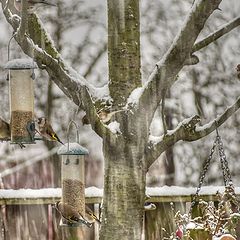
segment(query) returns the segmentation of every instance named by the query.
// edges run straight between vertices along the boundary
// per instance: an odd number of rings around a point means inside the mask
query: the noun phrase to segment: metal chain
[[[216,139],[217,139],[219,154],[221,165],[223,176],[225,186],[229,186],[227,185],[233,186],[233,184],[230,171],[228,164],[228,162],[224,151],[223,144],[223,143],[217,129],[216,128],[217,135]]]
[[[215,151],[215,150],[217,143],[217,138],[216,138],[210,151],[210,153],[209,157],[205,160],[203,164],[203,168],[201,172],[200,179],[199,177],[199,182],[195,195],[193,196],[193,200],[192,200],[189,212],[189,214],[191,214],[193,207],[196,203],[200,191],[206,174],[208,170],[211,160]]]
[[[212,158],[215,151],[216,146],[218,145],[218,148],[221,165],[224,181],[225,187],[228,186],[233,186],[233,184],[230,171],[225,153],[223,147],[223,143],[219,134],[218,129],[216,129],[217,136],[216,137],[212,147],[210,153],[209,157],[204,161],[203,165],[203,169],[201,172],[200,178],[199,179],[199,183],[195,194],[193,197],[190,208],[189,213],[191,216],[192,210],[197,201],[198,196],[202,186],[205,176],[207,172]]]

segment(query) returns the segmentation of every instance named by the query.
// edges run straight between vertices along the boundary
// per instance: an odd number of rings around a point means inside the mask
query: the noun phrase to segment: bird
[[[120,109],[122,110],[117,110],[112,112],[104,111],[106,110],[101,110],[97,113],[99,118],[104,124],[108,123],[115,114],[119,112],[126,111],[126,109]]]
[[[92,211],[88,206],[85,206],[85,219],[92,224],[93,223],[96,221],[97,223],[101,224],[101,222],[98,218]]]
[[[37,10],[39,7],[44,6],[57,6],[56,4],[49,0],[27,0],[28,6],[28,12],[31,13]],[[21,0],[14,0],[14,5],[17,11],[20,12],[21,12]]]
[[[0,119],[0,139],[3,140],[7,141],[8,140],[11,138],[11,131],[10,124],[5,121],[1,118]],[[23,143],[18,143],[18,144],[21,148],[25,148],[25,145],[21,144]]]
[[[47,118],[43,117],[39,118],[38,117],[37,124],[38,122],[39,131],[37,131],[42,137],[49,141],[56,141],[64,145],[64,143],[62,142],[54,131],[52,127]]]
[[[60,201],[57,201],[54,206],[59,213],[60,213],[62,217],[68,221],[68,222],[72,224],[75,223],[82,223],[90,227],[92,226],[92,223],[88,222],[75,208],[68,204],[64,203]]]

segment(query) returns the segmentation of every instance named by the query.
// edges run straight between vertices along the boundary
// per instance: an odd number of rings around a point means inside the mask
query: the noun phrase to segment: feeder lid
[[[31,59],[27,58],[25,59],[14,59],[7,62],[4,67],[6,69],[20,70],[23,69],[33,69],[37,68],[37,64]]]
[[[69,143],[69,144],[67,143],[59,148],[57,153],[59,154],[57,155],[88,155],[89,153],[88,149],[85,148],[79,144],[75,142],[76,143]]]

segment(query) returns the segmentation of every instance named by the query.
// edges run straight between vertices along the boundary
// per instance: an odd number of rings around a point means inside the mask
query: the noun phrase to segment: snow
[[[140,97],[144,89],[141,87],[137,87],[139,88],[134,89],[131,93],[127,100],[127,105],[137,105]]]
[[[112,133],[116,134],[117,133],[121,133],[120,128],[120,123],[116,122],[118,121],[114,121],[107,125],[107,126],[110,130]]]
[[[19,198],[25,198],[23,199],[32,198],[50,198],[55,197],[53,198],[61,197],[61,188],[46,188],[44,189],[20,189],[16,190],[10,189],[1,189],[0,192],[0,199],[4,199]]]
[[[89,91],[92,96],[93,96],[94,100],[99,100],[108,101],[110,102],[112,100],[110,96],[108,84],[103,85],[105,86],[99,87],[95,87],[92,85],[88,85]]]
[[[32,69],[37,68],[37,64],[31,59],[29,58],[25,58],[27,59],[16,59],[8,61],[5,65],[5,69]]]
[[[20,189],[16,190],[10,189],[0,189],[0,199],[19,198],[25,198],[23,199],[32,198],[56,198],[61,197],[62,192],[60,188],[45,188],[41,189]],[[164,196],[190,196],[196,193],[196,188],[192,187],[188,188],[175,186],[162,186],[164,187],[146,188],[146,194],[151,197]],[[207,195],[211,195],[216,194],[217,191],[224,192],[224,186],[208,186],[206,187],[202,187],[200,194]],[[88,197],[99,197],[99,198],[103,197],[103,189],[98,188],[94,186],[85,189],[85,196]],[[235,189],[236,194],[240,194],[240,186]]]
[[[149,138],[149,142],[154,145],[158,144],[161,140],[162,142],[163,137],[161,136],[156,136],[150,135]]]
[[[151,187],[146,189],[146,194],[150,196],[190,196],[195,194],[196,192],[196,187],[188,187],[190,188],[175,186],[165,186],[161,187]],[[214,195],[218,191],[222,193],[224,192],[225,188],[224,186],[205,186],[201,188],[200,195]],[[235,193],[238,194],[240,194],[240,187],[236,187],[235,189]]]
[[[0,199],[14,199],[19,198],[24,199],[49,198],[60,198],[62,194],[62,189],[60,188],[45,188],[41,189],[20,189],[16,190],[10,189],[0,189]],[[102,197],[103,195],[103,190],[95,187],[90,187],[85,189],[85,196],[88,197]]]
[[[89,153],[88,149],[85,148],[78,143],[74,142],[76,143],[68,143],[70,144],[66,143],[66,144],[61,146],[58,151],[57,153],[60,155],[85,155],[89,154]]]

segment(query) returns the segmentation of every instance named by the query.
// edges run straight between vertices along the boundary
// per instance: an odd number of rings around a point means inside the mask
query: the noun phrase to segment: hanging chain
[[[205,176],[207,172],[212,158],[215,151],[216,146],[218,145],[218,148],[221,166],[225,187],[229,186],[233,187],[233,184],[230,171],[225,153],[223,147],[223,143],[220,136],[217,127],[216,130],[217,135],[214,142],[212,147],[210,153],[209,157],[204,161],[203,166],[199,180],[199,183],[195,194],[193,197],[190,208],[189,213],[191,216],[192,210],[197,201],[198,196],[202,186]]]
[[[199,182],[195,195],[193,196],[193,200],[192,200],[189,212],[190,215],[191,213],[193,208],[197,201],[197,199],[199,195],[199,193],[201,189],[205,176],[207,172],[212,158],[215,151],[215,150],[217,143],[217,138],[216,138],[210,151],[210,154],[208,158],[204,161],[203,166],[199,180]]]
[[[218,146],[219,154],[221,165],[223,176],[225,186],[233,186],[233,184],[230,171],[227,160],[223,147],[223,143],[217,129],[216,130],[217,134],[217,138],[216,136]]]

